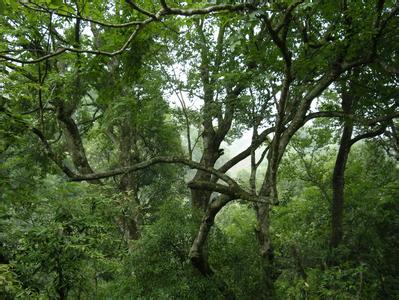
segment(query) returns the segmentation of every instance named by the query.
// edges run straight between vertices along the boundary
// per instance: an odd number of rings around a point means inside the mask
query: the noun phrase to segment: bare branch
[[[33,7],[25,3],[20,1],[19,3],[23,6],[31,10],[32,10],[45,13],[51,13],[58,16],[70,19],[79,19],[95,24],[105,27],[116,28],[123,28],[141,24],[143,22],[141,21],[135,21],[124,23],[116,24],[118,23],[111,23],[93,19],[89,17],[67,13],[60,12],[59,10],[56,11],[40,5],[36,3],[31,3],[38,7]]]
[[[26,60],[15,58],[0,54],[0,58],[2,58],[6,61],[10,61],[17,62],[23,64],[33,64],[38,63],[59,55],[66,52],[81,53],[93,54],[98,55],[103,55],[111,57],[118,55],[125,51],[126,49],[144,26],[152,21],[150,18],[145,21],[136,28],[136,29],[129,37],[123,46],[119,50],[112,52],[105,51],[99,50],[89,50],[74,48],[66,47],[60,48],[56,51],[43,56],[37,59]]]

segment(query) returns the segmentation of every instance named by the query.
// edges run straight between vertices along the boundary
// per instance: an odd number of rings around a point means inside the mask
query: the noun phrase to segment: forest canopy
[[[0,0],[0,298],[9,299],[395,299],[399,297],[399,121],[399,3],[393,0],[339,1],[305,0],[196,0],[191,1],[169,0]]]

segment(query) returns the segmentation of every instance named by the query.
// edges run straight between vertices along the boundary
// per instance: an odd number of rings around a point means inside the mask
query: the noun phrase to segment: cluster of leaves
[[[152,298],[163,299],[173,299],[196,298],[200,299],[209,298],[217,298],[219,294],[216,287],[211,281],[201,277],[193,267],[187,256],[187,251],[190,247],[196,227],[195,215],[188,214],[188,203],[183,200],[178,198],[174,199],[172,198],[165,202],[158,211],[156,221],[144,228],[142,237],[139,241],[135,242],[130,251],[129,257],[125,267],[125,273],[122,279],[122,288],[119,292],[118,297],[122,298],[127,295],[136,299],[148,299]]]
[[[306,157],[288,155],[281,176],[292,181],[292,174],[284,173],[285,168],[290,171],[297,169],[302,170],[304,176],[294,178],[295,193],[291,193],[292,185],[281,184],[280,188],[286,197],[274,211],[274,221],[272,228],[276,235],[276,257],[282,271],[277,283],[278,292],[283,297],[295,297],[333,299],[352,299],[358,297],[367,299],[386,298],[392,299],[398,296],[398,257],[394,250],[397,246],[397,241],[393,238],[397,225],[397,196],[398,176],[394,161],[390,158],[381,158],[381,148],[372,143],[357,146],[351,155],[346,174],[344,226],[345,230],[344,243],[332,252],[329,247],[330,225],[330,206],[329,191],[326,199],[320,189],[320,182],[315,182],[312,177],[306,176]],[[327,165],[329,171],[336,158],[327,151],[320,154],[323,159],[312,166],[314,174],[324,173]],[[315,149],[309,146],[303,150],[309,154]],[[375,165],[377,160],[385,167],[376,169]],[[330,264],[331,257],[337,264]]]
[[[87,186],[71,183],[65,183],[60,177],[49,175],[45,177],[40,176],[35,169],[26,169],[22,175],[18,166],[23,158],[7,159],[0,170],[10,178],[15,178],[13,182],[6,180],[1,182],[2,189],[0,211],[0,225],[2,234],[0,235],[1,277],[1,287],[7,298],[46,297],[57,297],[82,294],[92,295],[94,282],[106,278],[106,274],[117,274],[120,267],[120,250],[124,245],[122,238],[114,221],[119,212],[119,208],[112,205],[113,199],[106,190],[93,189]]]

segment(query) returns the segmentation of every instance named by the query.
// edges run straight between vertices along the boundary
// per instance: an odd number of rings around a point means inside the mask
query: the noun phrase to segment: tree
[[[394,118],[397,118],[397,105],[395,101],[393,92],[390,87],[394,79],[389,75],[377,69],[375,65],[371,65],[369,69],[360,73],[355,70],[352,74],[349,74],[346,83],[342,83],[341,88],[341,105],[343,113],[348,116],[344,121],[339,147],[333,173],[332,182],[333,189],[332,206],[332,222],[331,247],[336,248],[342,239],[343,235],[342,222],[342,216],[344,209],[344,174],[351,147],[356,143],[364,139],[371,138],[384,134],[388,135],[387,128]],[[378,82],[372,77],[379,73]],[[352,116],[357,116],[359,121],[354,120]],[[384,90],[381,86],[387,86]],[[362,119],[365,115],[368,119]],[[384,78],[384,74],[389,76]]]
[[[341,2],[337,5],[301,1],[264,3],[257,1],[210,5],[203,3],[134,2],[129,0],[124,5],[118,2],[80,1],[65,4],[58,1],[37,1],[16,3],[2,2],[10,15],[1,17],[6,29],[1,36],[8,44],[1,55],[4,65],[2,72],[8,80],[2,102],[2,112],[23,130],[28,128],[39,137],[49,157],[71,180],[98,183],[120,176],[119,188],[127,194],[132,193],[136,205],[143,205],[142,201],[137,202],[139,189],[146,185],[137,173],[161,163],[186,165],[197,170],[193,179],[188,183],[193,207],[201,209],[202,220],[190,249],[189,256],[193,264],[203,276],[214,278],[222,294],[227,298],[233,295],[222,278],[218,277],[208,262],[204,248],[216,216],[233,199],[253,203],[257,218],[257,234],[265,281],[260,295],[265,298],[273,297],[276,275],[270,229],[270,210],[278,203],[277,184],[278,173],[282,158],[296,132],[312,119],[320,117],[345,118],[347,138],[351,134],[351,99],[344,97],[343,110],[313,111],[319,98],[340,83],[342,78],[353,72],[366,70],[371,63],[385,61],[382,41],[394,46],[398,37],[386,34],[395,23],[399,5],[382,1],[359,3]],[[155,122],[159,128],[165,127],[164,117],[168,112],[165,104],[159,111],[154,103],[162,102],[162,90],[144,77],[144,73],[178,92],[183,86],[190,96],[198,94],[202,101],[197,114],[200,124],[202,150],[199,162],[193,161],[190,130],[190,117],[182,99],[189,158],[183,157],[178,149],[171,157],[168,150],[156,149],[160,141],[169,149],[178,148],[178,142],[163,139],[171,131],[155,130],[143,135],[143,130]],[[111,140],[119,143],[119,159],[110,164],[98,154],[85,148],[83,121],[89,114],[88,129],[95,130],[100,126]],[[253,133],[251,145],[219,167],[222,143],[235,136],[238,128],[251,128]],[[250,155],[252,169],[249,189],[227,174],[229,169]],[[190,67],[185,84],[170,82],[170,70],[174,68],[174,56]],[[17,103],[18,90],[11,79],[15,75],[35,84],[22,89],[25,99],[32,99],[32,94],[37,94],[38,104]],[[337,206],[343,186],[342,180],[348,151],[347,139],[342,138],[343,156],[337,160]],[[58,123],[63,133],[64,147],[70,154],[72,165],[66,159],[65,151],[58,151],[49,138],[55,135]],[[131,238],[139,238],[137,214],[130,210],[128,231]],[[256,185],[256,171],[264,159],[265,171],[259,190]],[[108,171],[94,171],[89,161],[91,155]],[[18,32],[12,24],[35,26],[35,30]],[[35,116],[25,120],[19,117],[27,107]],[[264,143],[268,144],[259,160],[255,151]],[[26,9],[28,18],[19,15],[15,8]],[[166,40],[169,48],[176,47],[167,53],[161,44]],[[99,112],[112,119],[102,123]],[[158,59],[159,69],[145,65],[157,65],[154,58]],[[148,54],[142,51],[144,45],[150,48]],[[115,103],[104,97],[117,97]],[[160,32],[163,27],[170,31],[165,34]],[[136,114],[143,114],[147,120],[141,119]],[[334,216],[340,224],[338,211]],[[91,35],[84,34],[90,27]],[[149,156],[141,154],[152,150]],[[43,103],[45,97],[51,101]]]

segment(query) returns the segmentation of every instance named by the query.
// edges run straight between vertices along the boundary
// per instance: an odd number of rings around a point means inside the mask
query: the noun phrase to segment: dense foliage
[[[31,0],[27,1],[0,0],[0,299],[399,299],[399,128],[399,76],[399,4],[393,0],[341,1],[284,0],[264,1]]]

